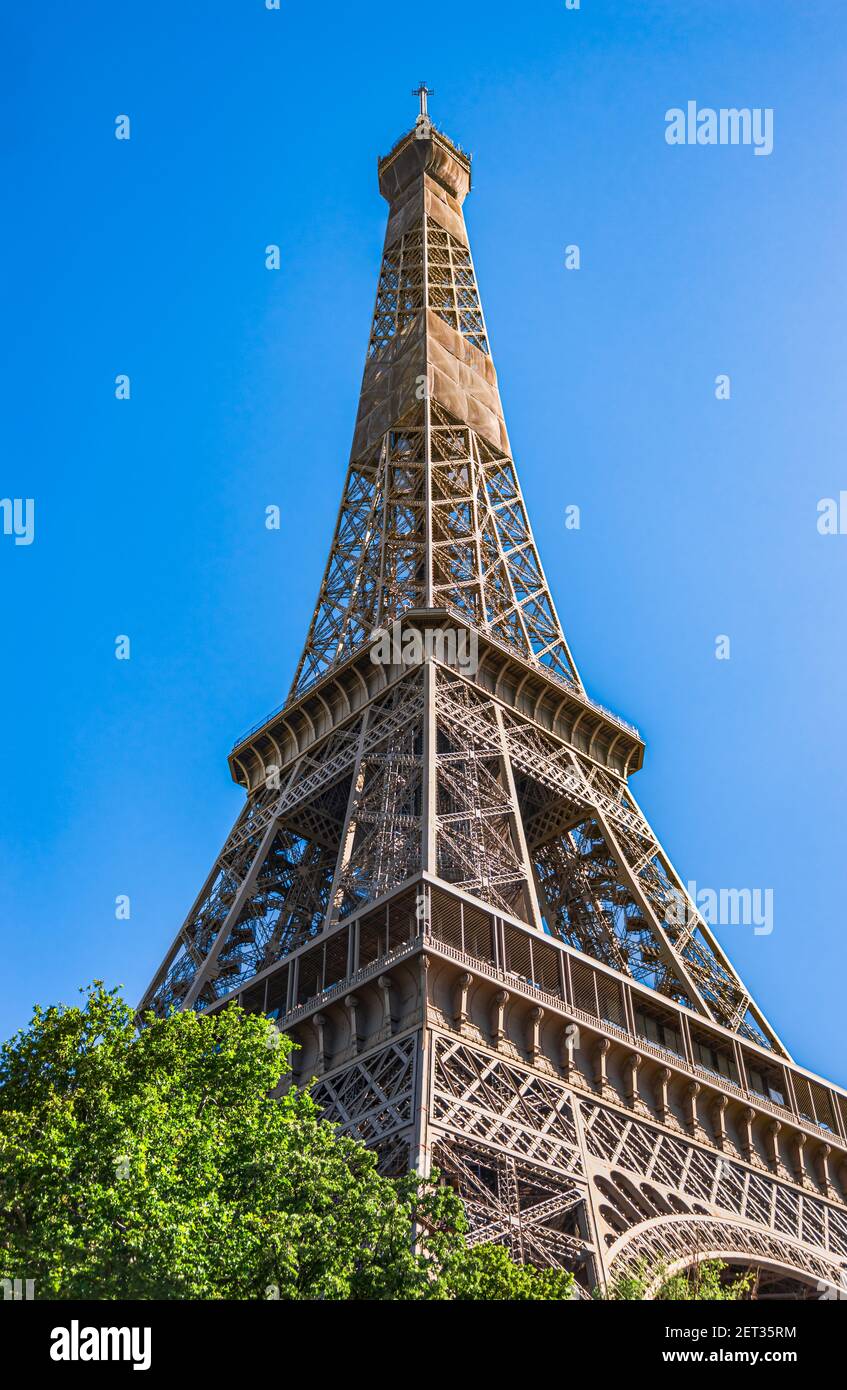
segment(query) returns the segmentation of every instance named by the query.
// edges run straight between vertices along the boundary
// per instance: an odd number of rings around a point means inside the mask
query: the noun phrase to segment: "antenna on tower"
[[[435,95],[434,89],[429,89],[425,81],[422,80],[417,89],[413,89],[412,95],[419,97],[420,103],[420,109],[419,118],[428,119],[428,113],[427,100],[429,96]]]
[[[413,89],[412,95],[417,96],[420,102],[420,110],[416,122],[415,134],[418,139],[428,138],[431,133],[432,125],[428,112],[428,97],[435,95],[434,90],[428,88],[426,82],[422,80],[417,89]]]

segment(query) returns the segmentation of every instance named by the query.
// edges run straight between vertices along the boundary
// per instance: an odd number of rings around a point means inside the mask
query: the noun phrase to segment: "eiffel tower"
[[[309,1082],[327,1118],[377,1150],[383,1172],[439,1170],[464,1198],[472,1242],[501,1242],[520,1261],[574,1270],[583,1295],[642,1258],[672,1273],[710,1255],[757,1271],[759,1297],[835,1297],[847,1263],[847,1093],[795,1064],[690,898],[629,788],[645,752],[639,732],[588,695],[567,644],[538,556],[514,466],[463,214],[471,182],[471,159],[432,124],[422,83],[417,123],[377,165],[389,216],[352,449],[336,529],[303,653],[286,703],[237,742],[228,760],[247,801],[139,1008],[163,1015],[175,1008],[215,1011],[233,1002],[267,1015],[296,1039],[295,1081]]]

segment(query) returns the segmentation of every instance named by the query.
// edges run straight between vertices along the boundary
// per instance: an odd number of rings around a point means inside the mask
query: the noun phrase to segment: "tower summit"
[[[413,90],[412,95],[418,96],[420,101],[420,118],[424,119],[428,119],[428,112],[427,101],[429,96],[435,95],[435,91],[428,88],[426,82],[422,80],[418,88]]]
[[[514,466],[462,208],[471,186],[471,159],[431,124],[423,82],[417,123],[377,165],[388,222],[353,440],[336,528],[307,637],[286,704],[235,744],[229,766],[247,796],[241,813],[139,1008],[217,1010],[233,1002],[271,1016],[299,1041],[298,1072],[330,1118],[377,1149],[385,1172],[438,1167],[463,1195],[474,1241],[502,1241],[521,1259],[575,1269],[585,1290],[642,1255],[682,1268],[704,1249],[765,1271],[774,1288],[802,1298],[822,1280],[834,1285],[847,1252],[847,1093],[796,1066],[692,902],[629,789],[644,750],[637,731],[589,697],[574,663],[539,559]]]

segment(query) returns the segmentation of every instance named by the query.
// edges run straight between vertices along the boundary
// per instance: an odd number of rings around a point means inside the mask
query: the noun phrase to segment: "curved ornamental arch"
[[[715,1259],[729,1263],[750,1265],[793,1280],[818,1292],[821,1298],[844,1296],[846,1264],[788,1238],[741,1221],[697,1215],[663,1216],[651,1219],[627,1231],[613,1244],[608,1253],[609,1266],[613,1279],[642,1260],[661,1267],[661,1273],[647,1290],[646,1298],[654,1298],[662,1282],[697,1263]]]

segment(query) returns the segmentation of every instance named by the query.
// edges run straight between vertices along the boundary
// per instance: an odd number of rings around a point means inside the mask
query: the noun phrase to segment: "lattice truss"
[[[582,1267],[591,1252],[585,1203],[586,1195],[570,1100],[562,1089],[539,1077],[440,1036],[436,1037],[433,1119],[438,1119],[438,1134],[431,1151],[432,1164],[460,1193],[469,1220],[469,1243],[504,1243],[515,1258],[542,1266],[575,1269]],[[408,1169],[419,1038],[413,1033],[371,1053],[314,1084],[311,1092],[326,1119],[378,1151],[383,1172]]]
[[[438,1033],[434,1038],[431,1120],[438,1137],[432,1147],[432,1164],[455,1186],[463,1200],[468,1218],[470,1243],[492,1242],[505,1244],[516,1259],[546,1266],[574,1269],[583,1264],[590,1251],[585,1186],[570,1096],[552,1081]]]
[[[582,689],[540,563],[512,460],[467,426],[455,422],[434,402],[423,402],[349,468],[338,522],[310,631],[291,692],[297,694],[409,609],[428,606],[453,608],[468,621],[573,686]],[[427,452],[430,458],[427,489]]]
[[[773,1235],[817,1248],[823,1258],[847,1260],[847,1212],[806,1192],[801,1193],[771,1177],[725,1158],[720,1152],[704,1149],[597,1103],[580,1101],[586,1147],[591,1155],[609,1166],[609,1176],[595,1177],[600,1214],[613,1233],[608,1243],[654,1218],[678,1215],[713,1215],[722,1212],[736,1220],[755,1224]]]
[[[424,606],[427,593],[425,455],[425,408],[421,404],[362,457],[350,463],[336,530],[307,641],[292,687],[292,696],[309,687],[318,677],[363,645],[378,627],[388,627],[406,608]]]
[[[571,1178],[583,1174],[570,1094],[555,1081],[476,1048],[463,1041],[437,1034],[434,1043],[431,1119],[439,1127],[462,1134],[466,1139],[505,1151],[534,1164],[546,1165]]]
[[[570,748],[506,708],[502,709],[503,753],[513,774],[516,794],[511,821],[505,790],[488,822],[502,827],[520,820],[539,907],[550,931],[573,946],[757,1042],[783,1050],[703,921],[622,779],[592,765]],[[439,723],[451,748],[468,750],[468,764],[493,758],[498,745],[495,703],[457,675],[440,672],[437,701]],[[481,866],[476,876],[461,877],[459,857],[451,845],[451,822],[439,823],[439,874],[483,898],[498,902]],[[511,836],[512,912],[521,915],[519,838]],[[469,818],[477,814],[470,796],[465,796]],[[461,832],[469,822],[458,821]]]
[[[569,684],[582,688],[545,580],[512,460],[473,430],[452,420],[436,402],[431,402],[430,411],[433,606],[453,607],[474,625],[539,664]]]
[[[529,917],[527,868],[520,855],[514,832],[516,808],[505,778],[503,741],[492,703],[475,700],[467,683],[447,681],[439,672],[436,688],[437,741],[436,745],[437,807],[437,866],[439,877],[525,920]]]
[[[510,645],[566,683],[582,689],[542,570],[512,459],[464,422],[453,419],[436,401],[422,401],[349,466],[336,529],[306,645],[292,685],[292,695],[299,693],[411,607],[451,606],[491,636]],[[425,304],[483,354],[488,354],[488,342],[469,249],[431,220],[410,230],[385,252],[368,355],[376,360],[414,325]]]
[[[341,1132],[380,1150],[387,1162],[401,1150],[408,1157],[408,1130],[412,1122],[419,1036],[411,1034],[357,1061],[342,1071],[316,1082],[311,1089],[312,1097],[321,1108],[324,1119],[336,1124]]]
[[[482,352],[488,354],[489,349],[484,319],[469,248],[428,218],[426,232],[427,254],[428,305],[446,322]]]
[[[778,1047],[778,1043],[698,914],[623,781],[589,764],[575,752],[485,695],[457,674],[438,667],[435,690],[436,860],[440,878],[530,923],[540,911],[550,930],[575,947],[755,1041]],[[245,808],[143,1005],[163,1010],[175,1005],[203,1007],[231,991],[332,922],[413,877],[421,868],[424,700],[421,671],[417,668],[284,772],[282,788],[257,792]]]
[[[394,685],[346,727],[335,732],[284,772],[280,786],[261,790],[249,800],[141,1006],[163,1014],[173,1007],[203,1007],[226,995],[360,903],[399,885],[420,865],[420,754],[423,699],[419,670]]]
[[[584,1264],[592,1252],[586,1237],[585,1198],[584,1189],[552,1173],[486,1147],[453,1139],[440,1139],[432,1148],[432,1163],[461,1196],[468,1222],[468,1244],[496,1243],[506,1246],[514,1260],[546,1267],[574,1270]]]
[[[370,717],[366,717],[363,744],[355,774],[333,905],[337,915],[342,917],[367,902],[372,901],[415,874],[421,867],[422,699],[419,672],[408,681],[409,689],[404,699],[409,719],[389,736],[376,744],[370,737]]]
[[[435,686],[437,707],[435,833],[438,874],[493,906],[558,934],[563,940],[761,1044],[782,1048],[695,908],[623,780],[592,765],[577,752],[465,682],[440,674]],[[513,463],[503,450],[433,400],[423,398],[350,463],[332,547],[291,696],[295,697],[412,608],[445,608],[570,688],[582,692],[538,557]],[[422,681],[411,677],[285,769],[284,786],[252,795],[143,1003],[161,1009],[211,1004],[320,929],[411,876],[421,865],[424,770]],[[488,342],[469,252],[462,241],[427,219],[385,250],[370,348],[377,373],[426,309],[463,335],[466,362],[487,351]]]
[[[368,351],[368,357],[379,356],[397,335],[401,335],[411,327],[423,308],[425,291],[424,282],[423,228],[420,222],[385,250],[379,278],[374,316]]]
[[[830,1296],[844,1297],[844,1267],[842,1263],[772,1232],[740,1222],[700,1216],[668,1216],[646,1223],[618,1241],[609,1252],[612,1277],[645,1261],[648,1267],[661,1268],[663,1278],[708,1259],[721,1259],[734,1265],[745,1264],[790,1276],[790,1283],[782,1288],[781,1297],[797,1297],[791,1285],[795,1279],[815,1290],[819,1298],[829,1291]],[[656,1285],[645,1290],[645,1297],[651,1298],[658,1290]]]
[[[385,249],[378,285],[375,311],[368,351],[369,358],[380,357],[395,338],[407,332],[421,313],[424,303],[483,353],[489,353],[486,329],[470,251],[466,245],[428,218],[425,227],[419,222]]]

